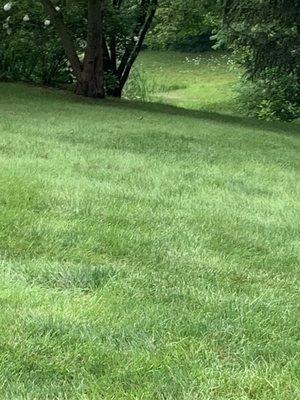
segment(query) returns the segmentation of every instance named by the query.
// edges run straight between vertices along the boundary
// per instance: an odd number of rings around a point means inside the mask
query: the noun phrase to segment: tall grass
[[[157,90],[156,87],[157,86],[155,81],[151,79],[143,69],[142,66],[135,68],[131,74],[129,79],[124,89],[124,97],[130,100],[151,101],[151,95]]]

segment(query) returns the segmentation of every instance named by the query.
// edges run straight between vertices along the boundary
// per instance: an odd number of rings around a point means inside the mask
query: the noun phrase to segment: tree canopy
[[[104,85],[109,93],[120,97],[123,88],[153,20],[158,4],[158,0],[107,0],[104,7],[104,0],[73,1],[53,2],[49,0],[40,0],[36,2],[29,0],[19,0],[15,3],[9,2],[4,4],[2,14],[10,14],[5,20],[5,32],[10,36],[17,32],[17,40],[27,36],[34,38],[45,38],[44,32],[45,28],[49,28],[49,33],[55,41],[59,38],[72,71],[77,83],[77,93],[95,97],[103,97],[105,92]],[[105,75],[108,79],[104,83]]]
[[[244,97],[247,107],[256,115],[263,117],[283,119],[289,120],[298,117],[299,113],[300,91],[300,9],[298,0],[225,0],[222,10],[222,24],[218,32],[219,41],[229,47],[233,52],[233,56],[236,62],[242,69],[244,76],[246,92]]]
[[[246,107],[260,117],[285,119],[289,120],[297,117],[299,108],[300,66],[300,9],[298,0],[235,0],[214,1],[209,0],[15,0],[14,2],[5,0],[0,11],[0,18],[3,22],[3,29],[0,34],[0,65],[7,77],[30,79],[35,76],[46,85],[60,80],[65,82],[76,81],[76,93],[93,97],[103,97],[107,94],[120,97],[133,65],[148,34],[147,44],[163,47],[170,42],[205,33],[209,37],[213,31],[219,46],[228,49],[243,74],[243,86],[245,90]]]

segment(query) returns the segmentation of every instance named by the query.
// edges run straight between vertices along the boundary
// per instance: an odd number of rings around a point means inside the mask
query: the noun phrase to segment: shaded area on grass
[[[172,106],[108,100],[99,103],[78,98],[68,93],[10,84],[0,84],[0,257],[0,338],[0,399],[118,399],[219,400],[223,399],[294,400],[298,395],[298,340],[297,311],[299,252],[299,141],[296,124],[264,123],[232,116],[185,110]]]

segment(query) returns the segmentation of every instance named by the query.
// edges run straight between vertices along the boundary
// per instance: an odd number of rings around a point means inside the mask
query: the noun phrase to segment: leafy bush
[[[239,108],[251,116],[255,116],[261,119],[290,121],[300,116],[300,87],[296,75],[291,73],[287,74],[277,68],[267,68],[254,80],[243,79],[242,84],[238,90],[238,100]]]
[[[2,41],[0,47],[0,79],[3,80],[26,81],[48,85],[55,85],[55,83],[67,83],[73,81],[62,49],[49,41],[44,44],[46,45],[34,45],[28,39],[26,48],[19,46],[18,40],[14,40],[9,43]],[[21,41],[21,42],[25,41],[26,36]]]
[[[220,44],[226,44],[233,53],[233,59],[243,72],[243,82],[245,86],[240,97],[243,108],[247,109],[248,114],[254,115],[267,119],[281,119],[287,121],[297,118],[299,106],[300,67],[299,58],[299,0],[232,0],[224,1],[222,23],[217,35]]]
[[[64,51],[57,37],[53,25],[45,26],[45,18],[43,10],[38,4],[31,5],[25,0],[21,0],[14,4],[11,12],[6,12],[0,8],[0,19],[3,29],[0,29],[0,79],[5,80],[26,81],[48,85],[54,85],[57,83],[70,83],[72,79]]]
[[[25,62],[25,60],[20,60],[16,55],[9,47],[4,45],[2,41],[0,48],[0,80],[4,81],[19,80],[27,80],[26,78],[31,75],[32,66],[32,62]]]
[[[193,36],[188,36],[183,38],[179,38],[173,42],[166,45],[166,48],[170,50],[187,52],[196,53],[211,51],[214,44],[214,41],[211,40],[211,32],[209,31],[201,35]]]

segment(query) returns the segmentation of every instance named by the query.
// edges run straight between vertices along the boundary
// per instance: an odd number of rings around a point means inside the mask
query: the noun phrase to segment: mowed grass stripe
[[[0,248],[1,258],[0,399],[269,399],[296,399],[300,395],[298,387],[299,355],[298,303],[299,297],[299,141],[297,124],[261,123],[247,119],[179,110],[171,107],[111,101],[100,103],[78,100],[69,94],[12,84],[0,84],[1,95],[0,104]]]

